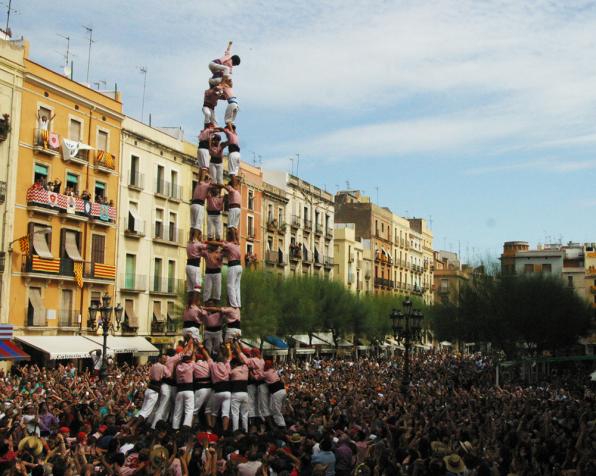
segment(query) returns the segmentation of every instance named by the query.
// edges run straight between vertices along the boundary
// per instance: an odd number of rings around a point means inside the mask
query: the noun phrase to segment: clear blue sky
[[[363,190],[381,203],[401,215],[431,217],[436,248],[461,249],[463,258],[498,255],[504,240],[553,241],[596,241],[596,1],[452,0],[375,1],[344,0],[262,1],[133,0],[125,1],[13,0],[12,31],[30,40],[32,59],[59,70],[67,42],[60,35],[70,36],[76,80],[85,81],[87,58],[86,25],[93,25],[95,42],[92,49],[91,81],[117,82],[123,93],[126,114],[139,118],[141,109],[142,77],[139,66],[149,69],[145,111],[152,113],[153,125],[183,126],[187,138],[194,139],[201,125],[202,94],[208,82],[208,61],[221,55],[230,38],[243,62],[233,73],[241,110],[237,119],[244,159],[251,162],[254,154],[267,167],[290,170],[290,157],[300,154],[299,175],[334,192],[347,186]]]

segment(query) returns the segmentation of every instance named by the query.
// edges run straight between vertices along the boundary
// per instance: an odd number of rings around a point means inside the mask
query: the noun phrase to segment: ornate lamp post
[[[412,341],[418,341],[421,336],[423,314],[418,310],[413,309],[412,301],[407,297],[403,304],[404,313],[394,308],[390,316],[395,339],[399,338],[404,344],[405,351],[404,353],[403,374],[401,386],[401,390],[404,395],[407,395],[411,379],[410,362],[410,350]]]
[[[107,338],[110,331],[114,332],[119,330],[122,317],[123,309],[119,302],[114,309],[111,306],[111,298],[106,292],[102,297],[102,305],[98,307],[93,303],[89,308],[89,312],[88,329],[95,333],[100,326],[103,332],[102,359],[102,363],[100,373],[101,378],[104,379],[107,372]],[[100,319],[99,323],[96,323],[96,318],[98,310],[100,313]],[[113,311],[115,316],[115,323],[110,322]]]

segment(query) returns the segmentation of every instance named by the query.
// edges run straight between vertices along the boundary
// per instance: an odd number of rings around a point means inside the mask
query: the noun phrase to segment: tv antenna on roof
[[[105,89],[107,86],[107,81],[103,80],[99,80],[94,82],[93,81],[93,85],[96,85],[96,89],[99,90],[100,90],[100,86],[103,85]]]
[[[141,122],[143,122],[144,118],[144,104],[145,100],[146,84],[147,74],[148,70],[146,66],[139,66],[138,68],[140,72],[144,75],[143,86],[142,103],[141,118]]]
[[[93,28],[83,25],[89,35],[88,59],[87,70],[86,79],[86,83],[89,84],[90,65],[91,63],[91,49],[92,45],[95,41],[92,36],[93,32]]]
[[[11,36],[9,29],[9,27],[10,17],[11,13],[17,14],[20,12],[11,8],[12,0],[9,0],[7,4],[2,3],[2,5],[6,5],[7,9],[7,17],[6,21],[5,32],[7,36]]]

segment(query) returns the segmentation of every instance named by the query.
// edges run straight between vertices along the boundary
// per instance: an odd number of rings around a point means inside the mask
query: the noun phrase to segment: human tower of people
[[[199,179],[193,191],[190,213],[191,228],[187,251],[187,302],[183,317],[184,346],[181,352],[171,349],[151,366],[149,383],[137,423],[148,422],[155,428],[159,421],[171,421],[173,429],[190,428],[202,421],[211,429],[215,429],[220,416],[223,431],[233,430],[248,431],[249,421],[285,426],[282,409],[286,394],[283,382],[269,361],[264,360],[257,349],[243,348],[240,344],[241,298],[240,287],[242,271],[239,241],[239,225],[241,209],[240,179],[239,174],[240,150],[235,121],[239,107],[233,90],[232,68],[240,64],[239,56],[231,54],[231,41],[223,56],[208,63],[212,76],[209,80],[209,87],[204,94],[204,127],[199,136],[198,157]],[[220,306],[223,258],[227,259],[227,306]],[[225,128],[218,128],[215,111],[218,100],[226,100]],[[228,220],[225,240],[222,240],[222,215],[225,203],[222,191],[227,193]],[[223,158],[226,147],[228,152],[228,166],[229,182],[224,185]],[[207,240],[203,239],[205,208],[207,213]],[[201,259],[205,259],[205,276],[201,271]],[[225,133],[227,140],[223,143],[219,133]],[[204,339],[199,339],[202,326]]]

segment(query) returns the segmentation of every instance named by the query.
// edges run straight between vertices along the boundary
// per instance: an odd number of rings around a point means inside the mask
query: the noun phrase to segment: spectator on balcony
[[[84,190],[80,198],[84,201],[89,201],[91,200],[91,196],[88,190]]]
[[[57,177],[56,177],[53,182],[52,191],[55,193],[60,193],[61,186],[62,184],[61,180]]]
[[[209,151],[210,157],[209,172],[215,183],[219,185],[223,185],[223,151],[228,146],[228,142],[221,142],[221,138],[219,134],[214,134],[210,143]],[[223,129],[218,129],[219,131],[223,131]]]
[[[39,139],[44,149],[49,149],[49,136],[51,128],[51,123],[55,117],[55,114],[48,115],[48,114],[38,109],[37,116],[37,125],[39,132]]]
[[[207,235],[209,240],[221,240],[222,226],[222,213],[224,204],[224,200],[220,193],[220,189],[216,186],[212,186],[208,191],[207,200]]]

